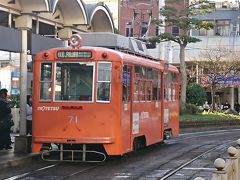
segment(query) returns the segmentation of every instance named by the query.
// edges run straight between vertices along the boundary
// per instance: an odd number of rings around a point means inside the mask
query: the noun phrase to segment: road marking
[[[190,168],[187,167],[182,169],[189,170],[205,170],[216,171],[216,169],[214,168],[202,168],[204,167],[200,168],[194,168],[188,167]]]
[[[27,172],[29,173],[26,173],[18,175],[5,179],[6,180],[16,180],[23,177],[28,175],[33,173],[31,172]],[[57,165],[58,164],[54,164],[54,165],[47,166],[42,168],[40,168],[34,171],[37,172],[35,171],[40,171],[46,169],[51,168]]]

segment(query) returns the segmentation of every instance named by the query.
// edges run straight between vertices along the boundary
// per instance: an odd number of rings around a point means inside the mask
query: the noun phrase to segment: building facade
[[[212,13],[200,16],[197,16],[197,18],[207,22],[210,22],[214,24],[214,28],[210,30],[192,30],[190,35],[201,39],[201,42],[196,43],[188,45],[186,49],[186,63],[189,65],[194,58],[201,62],[201,54],[210,49],[219,49],[224,48],[231,52],[239,54],[240,40],[240,26],[239,28],[240,20],[240,5],[239,1],[223,1],[219,0],[217,1],[211,1],[212,6],[214,7],[214,11]],[[240,77],[236,75],[234,78],[229,79],[228,77],[223,81],[219,84],[221,88],[219,88],[216,97],[219,106],[227,101],[228,101],[233,109],[235,102],[240,103]],[[173,45],[173,56],[172,62],[178,63],[178,54],[179,48],[175,45]],[[204,74],[201,74],[201,68],[200,70],[196,64],[195,71],[196,69],[196,77],[204,76]],[[211,103],[210,92],[212,91],[206,87],[209,102]],[[196,78],[197,82],[203,85],[207,85],[200,81],[201,78]]]
[[[20,92],[19,85],[16,81],[22,81],[22,84],[31,84],[31,76],[27,75],[26,68],[28,63],[34,60],[34,55],[38,52],[50,48],[64,46],[67,44],[67,40],[73,33],[90,32],[114,32],[114,23],[109,8],[102,2],[91,4],[86,4],[82,1],[76,0],[15,0],[0,0],[0,68],[0,73],[5,75],[0,75],[0,88],[7,88],[12,95]],[[6,74],[6,68],[8,71],[7,76]],[[24,76],[24,80],[20,78]],[[13,68],[7,68],[9,67],[15,67]],[[18,84],[18,90],[16,87]]]
[[[146,38],[149,36],[153,36],[158,35],[159,31],[158,27],[154,24],[150,22],[155,19],[159,19],[159,1],[162,1],[160,0],[120,0],[120,9],[119,26],[119,30],[120,34],[129,37],[133,37],[141,39],[142,38]]]

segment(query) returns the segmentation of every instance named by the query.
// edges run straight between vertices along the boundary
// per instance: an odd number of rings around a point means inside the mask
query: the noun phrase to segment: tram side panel
[[[178,74],[176,70],[175,71],[169,70],[168,72],[168,76],[167,83],[164,84],[168,86],[165,86],[165,92],[166,90],[164,105],[164,121],[165,131],[171,134],[167,134],[174,137],[175,137],[179,135],[179,119],[180,121],[179,112],[179,87]]]
[[[111,94],[111,98],[110,107],[105,109],[102,109],[102,111],[109,111],[113,113],[115,118],[111,120],[113,121],[108,121],[111,119],[106,119],[106,123],[110,123],[108,128],[112,131],[113,131],[113,135],[114,141],[110,143],[105,143],[103,144],[106,151],[108,155],[122,155],[128,152],[129,151],[128,140],[129,136],[123,137],[125,136],[123,135],[128,133],[129,129],[128,121],[122,121],[122,113],[121,115],[122,109],[121,111],[122,105],[122,93],[121,91],[122,87],[121,81],[122,83],[122,66],[121,59],[120,60],[118,56],[113,55],[109,58],[115,59],[112,65],[112,71]],[[124,144],[128,144],[126,145],[124,147]],[[107,129],[103,130],[104,131]]]
[[[133,69],[132,66],[131,66],[127,64],[122,64],[122,70],[121,75],[122,73],[122,79],[120,83],[120,91],[121,95],[120,100],[122,101],[121,104],[121,128],[123,150],[124,149],[128,152],[132,151],[132,116],[131,118],[132,112],[132,99],[131,101],[132,94],[131,96],[132,90],[132,84],[131,86],[132,80],[132,74]]]
[[[153,83],[160,83],[159,79],[152,80],[154,79],[152,75],[154,71],[156,75],[159,73],[158,77],[160,80],[160,67],[154,69],[151,63],[146,64],[133,64],[132,66],[133,72],[132,70],[131,97],[131,103],[132,101],[131,108],[132,108],[130,116],[131,120],[131,143],[133,144],[135,139],[141,138],[143,142],[141,143],[146,143],[145,145],[153,144],[159,142],[163,140],[163,121],[161,108],[162,108],[160,96],[158,100],[153,99]],[[142,75],[140,74],[146,71],[150,75]],[[138,71],[140,68],[140,72]],[[138,61],[141,62],[141,60]],[[160,87],[159,90],[160,92]]]

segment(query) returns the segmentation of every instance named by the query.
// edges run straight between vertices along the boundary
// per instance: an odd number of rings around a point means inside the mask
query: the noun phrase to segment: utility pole
[[[161,43],[160,41],[159,46],[159,56],[160,60],[164,60],[165,58],[165,46],[163,42]],[[164,16],[163,16],[159,13],[160,14],[159,19],[162,20],[163,24],[163,26],[160,26],[159,29],[159,36],[160,34],[165,32],[165,26],[164,28],[165,24],[165,20]],[[164,7],[165,5],[165,0],[159,0],[159,11],[160,13],[160,9]],[[168,48],[171,48],[171,43],[170,41],[170,47]]]

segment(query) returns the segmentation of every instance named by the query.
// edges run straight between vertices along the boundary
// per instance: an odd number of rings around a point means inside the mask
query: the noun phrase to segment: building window
[[[132,22],[128,22],[126,26],[126,36],[129,37],[133,37],[133,31]]]
[[[145,37],[148,29],[148,22],[142,22],[141,33],[142,38],[144,36],[145,34]]]
[[[159,27],[157,25],[156,27],[156,31],[155,35],[157,36],[160,35],[159,31]]]
[[[126,36],[129,37],[133,37],[133,28],[131,27],[127,27],[126,30]]]
[[[54,38],[55,36],[55,26],[41,22],[39,22],[39,34],[42,35],[49,37],[50,37]]]
[[[229,36],[230,32],[230,20],[216,20],[215,23],[215,35],[225,36]]]
[[[179,28],[175,26],[173,26],[172,29],[172,35],[177,36],[179,35]]]
[[[0,11],[0,26],[3,26],[8,27],[8,13],[3,11]]]

